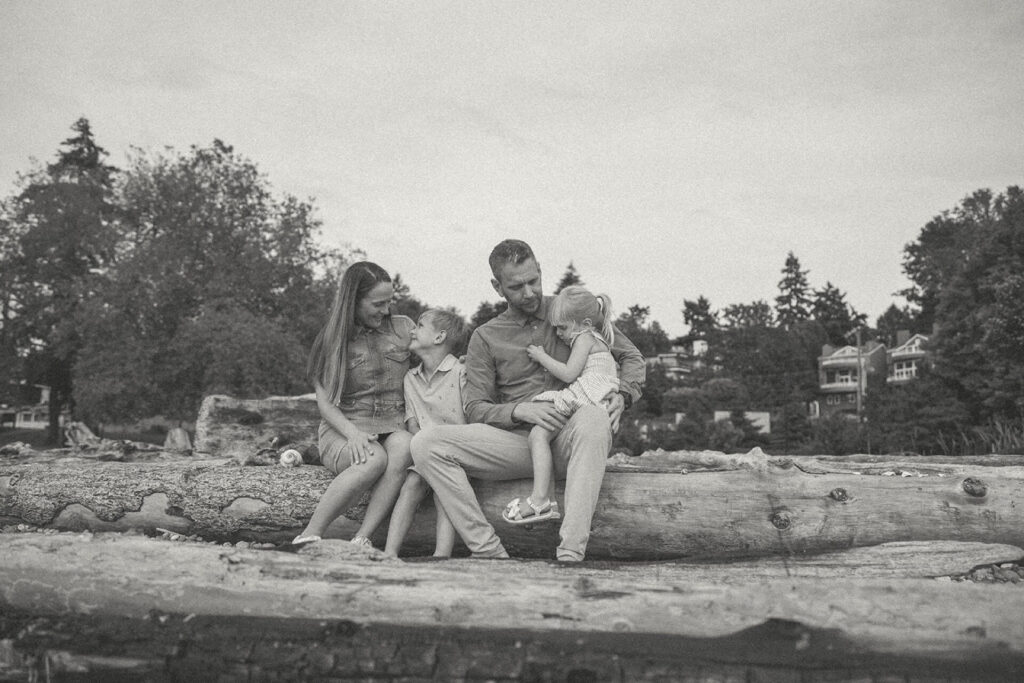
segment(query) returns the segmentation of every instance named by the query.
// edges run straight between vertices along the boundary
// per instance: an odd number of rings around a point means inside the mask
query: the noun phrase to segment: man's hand
[[[552,403],[544,402],[525,402],[517,404],[513,410],[512,415],[515,420],[542,426],[551,431],[557,431],[561,429],[568,419],[557,411]]]
[[[617,433],[620,424],[620,420],[625,408],[625,402],[623,396],[619,393],[611,393],[603,401],[608,411],[612,432]]]

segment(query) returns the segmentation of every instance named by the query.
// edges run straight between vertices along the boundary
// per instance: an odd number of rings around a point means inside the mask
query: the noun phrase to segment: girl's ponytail
[[[595,295],[598,301],[598,306],[601,313],[601,318],[599,322],[599,331],[610,347],[614,341],[614,329],[610,298],[605,293]]]

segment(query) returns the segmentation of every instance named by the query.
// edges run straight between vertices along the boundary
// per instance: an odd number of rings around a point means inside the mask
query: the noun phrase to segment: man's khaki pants
[[[526,431],[508,431],[482,424],[436,426],[425,429],[413,437],[411,448],[416,469],[431,486],[456,530],[475,557],[501,557],[507,555],[493,527],[486,519],[468,479],[496,481],[533,477],[532,464]],[[556,478],[565,478],[564,506],[557,557],[561,560],[583,560],[612,439],[608,413],[602,406],[583,406],[574,413],[552,443],[553,462]]]

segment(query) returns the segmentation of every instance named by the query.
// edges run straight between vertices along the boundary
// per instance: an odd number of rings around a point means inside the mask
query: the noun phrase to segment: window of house
[[[842,369],[840,370],[831,370],[826,372],[826,383],[830,384],[855,385],[857,382],[857,372],[853,369]]]
[[[908,360],[906,361],[896,361],[893,366],[892,377],[896,379],[909,379],[917,377],[917,369],[915,360]]]
[[[856,403],[856,394],[851,394],[847,395],[847,402],[850,403]]]
[[[839,405],[841,402],[841,396],[835,394],[827,396],[826,401],[827,405]]]

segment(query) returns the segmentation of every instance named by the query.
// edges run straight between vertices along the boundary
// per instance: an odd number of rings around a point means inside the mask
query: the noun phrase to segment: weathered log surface
[[[222,395],[212,395],[204,398],[197,417],[194,450],[195,454],[238,459],[248,457],[262,449],[289,442],[315,442],[320,418],[314,397],[306,396],[244,400]]]
[[[728,579],[715,582],[683,565],[651,565],[612,569],[595,564],[565,565],[549,562],[464,560],[406,563],[338,541],[326,541],[293,553],[250,550],[195,543],[173,543],[125,535],[0,534],[0,602],[35,615],[87,614],[143,618],[155,612],[198,616],[235,615],[262,618],[345,620],[354,624],[503,631],[513,627],[524,632],[677,636],[686,639],[726,639],[757,631],[769,624],[784,624],[798,636],[785,643],[790,662],[820,668],[824,656],[836,663],[855,656],[912,657],[953,664],[1000,662],[1003,672],[1024,667],[1024,589],[1010,584],[978,584],[884,576],[874,578],[778,576],[749,576],[745,568],[716,567]]]
[[[610,464],[593,523],[588,557],[630,559],[727,558],[806,554],[896,541],[959,540],[1024,545],[1024,510],[1017,503],[1024,495],[1024,468],[1011,466],[935,465],[888,469],[871,466],[861,475],[854,464],[807,461],[796,467],[788,460],[754,453],[738,456],[702,453],[685,455],[702,466],[673,472],[643,470],[644,456]],[[332,476],[322,467],[242,467],[233,462],[215,459],[154,462],[88,462],[66,459],[48,464],[0,462],[0,524],[24,523],[45,528],[111,530],[164,528],[213,540],[285,540],[303,527]],[[528,491],[527,481],[479,482],[477,489],[483,508],[512,554],[524,557],[550,557],[556,544],[557,527],[550,525],[529,530],[504,524],[499,517],[507,501]],[[427,552],[432,545],[433,513],[427,503],[411,532],[406,549],[413,554]],[[332,527],[330,536],[348,538],[355,532],[362,512],[357,505]],[[383,527],[373,541],[383,544]]]

